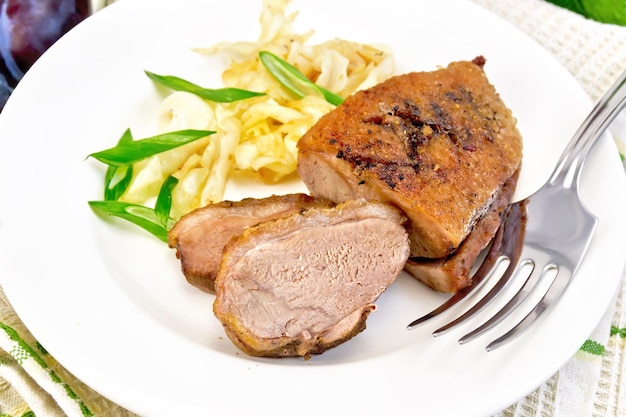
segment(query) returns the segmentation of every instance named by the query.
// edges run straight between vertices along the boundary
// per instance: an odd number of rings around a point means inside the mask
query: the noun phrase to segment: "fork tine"
[[[474,339],[493,327],[505,318],[528,297],[539,281],[539,279],[542,275],[542,271],[533,266],[533,269],[521,287],[505,306],[504,306],[492,317],[480,326],[467,334],[460,338],[458,342],[462,344],[466,343]],[[516,276],[521,272],[519,266],[528,265],[533,263],[524,259],[518,266]]]
[[[467,311],[463,314],[455,319],[434,331],[432,335],[436,337],[445,333],[468,319],[477,313],[490,303],[502,290],[510,280],[516,268],[514,262],[511,260],[505,272],[489,292]],[[501,260],[509,259],[509,256],[501,256]]]
[[[529,313],[516,325],[510,330],[493,341],[486,347],[487,351],[492,351],[502,346],[523,333],[542,315],[551,309],[559,300],[565,292],[582,261],[589,246],[598,223],[598,219],[592,215],[587,218],[578,218],[578,222],[577,227],[587,231],[584,240],[579,242],[581,245],[576,250],[565,253],[551,252],[547,259],[544,259],[543,268],[544,272],[552,269],[556,269],[556,274],[546,292]],[[539,259],[538,253],[532,257]],[[582,206],[581,209],[586,211],[586,207]],[[548,254],[543,250],[545,256]]]
[[[497,296],[510,280],[516,268],[517,262],[520,256],[524,236],[526,219],[525,210],[525,202],[520,202],[509,206],[504,214],[503,222],[499,230],[502,234],[501,250],[498,259],[500,261],[507,259],[509,260],[509,265],[503,274],[489,292],[472,307],[466,312],[454,320],[434,331],[432,336],[438,336],[448,331],[471,317],[491,302]]]
[[[523,333],[544,313],[550,309],[563,294],[574,273],[569,268],[559,267],[557,274],[546,293],[530,312],[517,324],[506,333],[489,343],[486,347],[486,351],[492,351],[504,345]]]
[[[524,233],[524,227],[526,219],[525,212],[525,202],[518,203],[509,205],[502,214],[502,222],[496,233],[486,256],[479,268],[472,277],[472,281],[471,285],[460,290],[440,306],[432,311],[410,323],[406,328],[410,330],[413,329],[428,320],[444,312],[477,290],[485,279],[491,276],[499,263],[508,258],[518,259]],[[506,256],[502,256],[503,252]],[[501,247],[505,245],[504,249]]]
[[[472,277],[471,285],[460,290],[452,296],[441,305],[435,309],[410,323],[407,327],[408,330],[411,330],[430,319],[444,312],[458,303],[472,293],[477,290],[486,277],[490,276],[493,272],[497,263],[503,259],[499,256],[503,238],[503,228],[501,225],[493,239],[489,250],[479,268]]]
[[[479,269],[472,278],[472,283],[471,285],[460,290],[438,307],[430,312],[410,323],[407,327],[407,329],[411,330],[430,319],[444,312],[458,303],[479,288],[481,282],[488,276],[492,274],[494,265],[501,260],[495,256],[491,257],[487,256]],[[488,255],[493,253],[497,255],[497,249],[490,249]],[[485,265],[485,269],[481,267]]]

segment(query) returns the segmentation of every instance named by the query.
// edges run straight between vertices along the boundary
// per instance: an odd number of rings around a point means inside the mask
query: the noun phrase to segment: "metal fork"
[[[513,279],[524,280],[520,288],[502,308],[483,324],[459,339],[459,343],[466,343],[492,328],[522,304],[544,278],[554,276],[553,280],[543,296],[522,320],[486,346],[488,352],[509,342],[527,330],[541,316],[552,308],[563,295],[576,272],[591,242],[598,220],[586,207],[581,200],[579,192],[579,180],[583,165],[593,146],[626,104],[626,72],[624,72],[597,103],[566,147],[549,179],[540,189],[524,200],[510,205],[482,263],[472,277],[472,285],[458,292],[436,309],[409,324],[407,329],[412,329],[449,309],[476,291],[494,272],[500,263],[509,262],[508,267],[487,294],[462,315],[434,332],[432,336],[438,336],[470,318],[496,298]]]

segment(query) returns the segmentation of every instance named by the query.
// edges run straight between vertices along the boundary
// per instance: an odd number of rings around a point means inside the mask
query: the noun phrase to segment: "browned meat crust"
[[[454,293],[471,284],[472,280],[470,274],[472,268],[481,251],[487,247],[500,226],[502,220],[502,216],[510,202],[514,191],[518,175],[516,174],[506,181],[498,197],[489,210],[476,224],[474,228],[455,252],[447,257],[438,259],[416,258],[410,258],[405,266],[405,270],[418,279],[437,291],[450,293]]]
[[[464,61],[452,63],[446,68],[430,72],[416,72],[394,77],[383,83],[347,98],[344,103],[322,118],[298,143],[299,152],[298,171],[312,195],[327,198],[337,202],[360,197],[392,203],[403,210],[410,222],[408,227],[411,244],[411,256],[441,259],[455,251],[498,196],[501,185],[518,170],[521,164],[522,140],[511,112],[505,105],[483,71],[484,58],[480,57],[470,62]]]
[[[241,234],[248,227],[269,220],[285,216],[313,207],[328,207],[332,205],[330,201],[311,197],[304,194],[290,194],[259,199],[250,198],[235,202],[231,201],[226,201],[209,205],[195,210],[181,218],[168,233],[168,240],[169,246],[176,249],[176,255],[181,261],[182,272],[190,284],[206,292],[213,293],[215,280],[224,245],[234,236]]]
[[[239,236],[232,239],[224,249],[218,276],[215,282],[216,297],[213,308],[216,316],[222,323],[228,336],[236,346],[250,355],[275,357],[298,356],[320,353],[350,339],[363,330],[368,314],[376,308],[374,303],[401,272],[409,255],[408,237],[403,224],[405,219],[402,213],[390,205],[362,200],[353,200],[332,208],[315,208],[294,214],[289,217],[266,222],[247,229]]]

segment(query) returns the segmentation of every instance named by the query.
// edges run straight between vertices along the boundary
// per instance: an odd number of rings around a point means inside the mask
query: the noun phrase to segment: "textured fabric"
[[[626,339],[626,286],[617,294],[615,302],[584,346],[559,372],[526,397],[499,413],[494,417],[601,417],[626,416],[626,360],[624,356]],[[0,290],[0,416],[22,417],[63,416],[77,417],[90,416],[130,417],[134,415],[99,395],[61,367],[32,336],[21,322]],[[593,100],[597,100],[626,67],[626,28],[594,22],[541,0],[472,0],[477,4],[504,18],[522,30],[553,54],[574,76]],[[622,117],[612,129],[622,153],[626,153],[626,117]],[[113,1],[93,0],[94,11]]]
[[[535,40],[554,55],[562,64],[580,83],[593,100],[598,99],[626,67],[626,27],[598,23],[541,0],[473,0],[473,1],[509,21]]]
[[[0,416],[5,417],[63,417],[114,416],[125,417],[134,415],[106,399],[79,381],[62,367],[34,338],[21,322],[11,307],[3,292],[0,289]]]

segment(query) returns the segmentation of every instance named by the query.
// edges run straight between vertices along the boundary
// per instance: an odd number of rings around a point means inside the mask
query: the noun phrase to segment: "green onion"
[[[169,216],[171,208],[172,200],[171,192],[178,182],[177,178],[170,176],[163,182],[154,209],[137,204],[118,201],[88,201],[89,204],[94,210],[103,214],[114,216],[128,221],[140,227],[149,232],[164,242],[168,242],[168,232],[176,221]]]
[[[109,165],[105,175],[104,198],[106,200],[118,200],[126,190],[132,179],[133,173],[133,166],[129,165],[119,166]],[[119,140],[117,145],[132,142],[133,138],[130,129],[127,129]]]
[[[169,216],[171,208],[172,202],[172,191],[174,187],[178,184],[178,179],[172,176],[168,176],[162,185],[156,201],[154,210],[162,226],[166,227],[169,231],[169,226],[170,218]]]
[[[173,90],[187,92],[194,94],[204,99],[220,103],[231,102],[264,95],[266,93],[255,92],[237,88],[230,88],[210,89],[201,87],[188,81],[175,76],[165,75],[159,75],[145,70],[146,75],[153,80]]]
[[[134,141],[120,141],[117,146],[98,152],[87,155],[111,166],[118,166],[130,165],[151,156],[186,144],[205,137],[215,133],[214,131],[194,130],[179,130],[181,131],[172,132]]]
[[[92,209],[100,213],[117,217],[124,219],[140,227],[149,232],[167,244],[167,233],[174,223],[174,219],[169,219],[166,226],[163,225],[159,217],[154,209],[136,204],[117,201],[90,201],[88,202]]]
[[[340,105],[343,101],[342,97],[314,83],[310,80],[295,67],[272,53],[267,51],[260,51],[259,56],[262,63],[269,73],[281,84],[288,90],[298,97],[302,98],[312,93],[320,93],[324,97],[326,101],[334,105]]]

